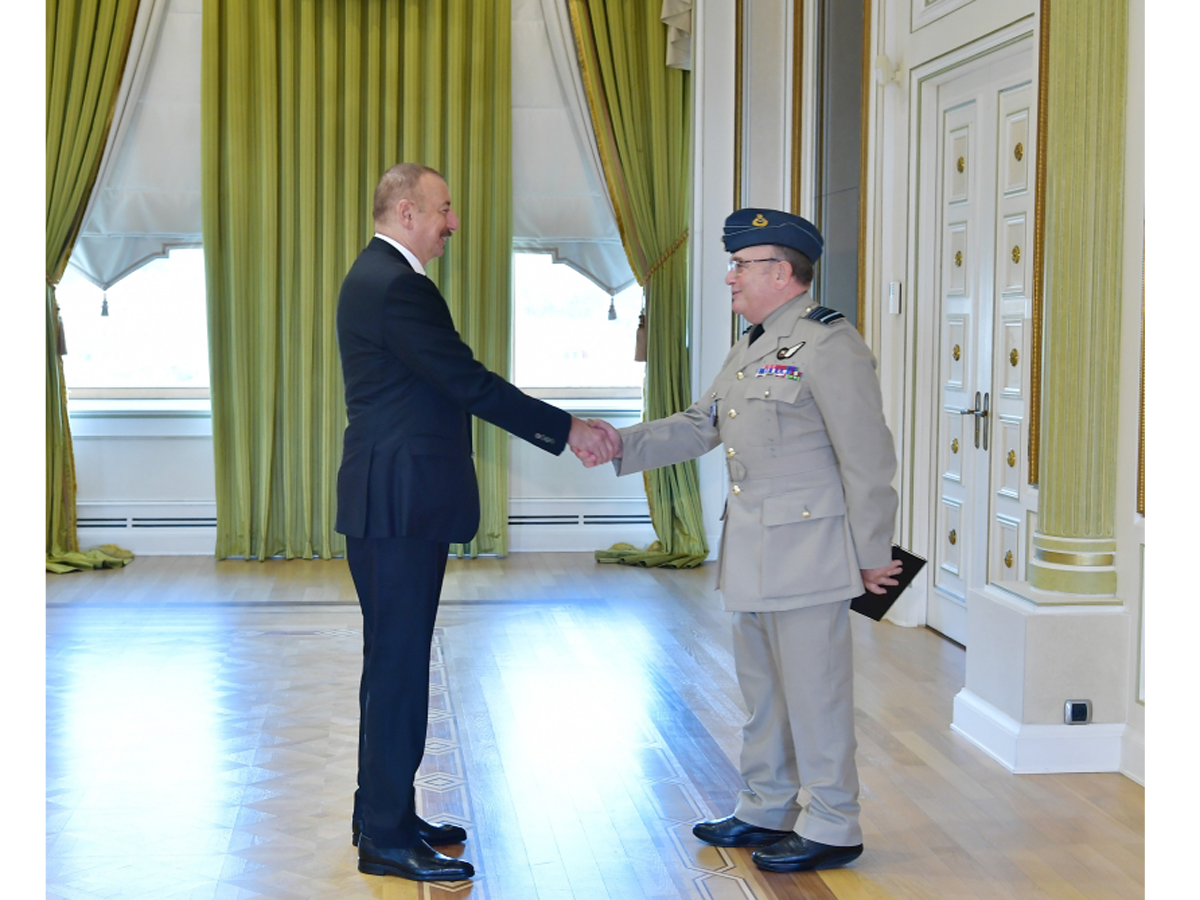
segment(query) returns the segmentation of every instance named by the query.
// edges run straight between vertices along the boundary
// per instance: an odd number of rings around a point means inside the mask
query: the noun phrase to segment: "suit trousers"
[[[429,671],[432,635],[448,556],[449,544],[410,538],[347,538],[347,560],[363,614],[363,665],[359,697],[360,712],[358,768],[358,786],[354,800],[354,818],[377,847],[409,847],[418,840],[414,780],[424,753],[429,703]]]
[[[812,841],[848,847],[863,842],[859,820],[859,785],[855,756],[852,644],[848,600],[786,611],[735,613],[733,633],[736,672],[750,716],[744,728],[740,769],[746,788],[740,794],[733,815],[759,827],[794,831]]]

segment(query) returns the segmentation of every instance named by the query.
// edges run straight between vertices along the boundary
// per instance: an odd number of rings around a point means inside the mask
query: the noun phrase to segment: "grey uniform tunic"
[[[730,483],[724,515],[718,581],[726,610],[778,611],[846,600],[863,592],[860,570],[885,566],[891,561],[891,541],[898,498],[891,484],[896,468],[892,437],[884,419],[874,359],[854,327],[843,318],[829,324],[804,317],[810,299],[804,293],[769,316],[764,333],[751,345],[747,336],[734,345],[709,390],[688,409],[676,415],[622,429],[623,457],[614,462],[620,475],[692,459],[724,443]]]
[[[751,345],[746,335],[732,348],[710,389],[685,412],[621,430],[624,456],[613,463],[621,475],[695,458],[723,443],[730,483],[724,512],[718,578],[724,607],[734,613],[734,648],[739,680],[748,709],[740,766],[745,785],[734,813],[745,822],[776,829],[793,828],[808,839],[846,847],[861,842],[855,751],[849,599],[863,592],[860,570],[888,565],[898,499],[891,483],[897,467],[891,434],[885,423],[874,358],[854,327],[800,295],[767,317],[764,333]]]

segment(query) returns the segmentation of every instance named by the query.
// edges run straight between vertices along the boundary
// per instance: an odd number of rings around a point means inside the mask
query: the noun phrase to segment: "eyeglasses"
[[[732,272],[736,270],[739,274],[743,272],[748,265],[761,262],[778,262],[783,260],[776,258],[761,258],[759,259],[740,260],[738,259],[730,259],[728,266],[728,270]]]

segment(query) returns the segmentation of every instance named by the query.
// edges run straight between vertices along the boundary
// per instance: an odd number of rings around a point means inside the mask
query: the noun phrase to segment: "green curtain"
[[[644,414],[647,421],[668,416],[691,405],[688,339],[689,306],[687,238],[690,210],[690,73],[665,66],[666,37],[659,4],[638,0],[569,0],[571,18],[600,155],[624,246],[633,272],[644,288],[647,316],[647,367]],[[646,472],[647,497],[658,541],[644,552],[625,545],[597,553],[597,560],[681,567],[697,566],[707,557],[695,461]]]
[[[507,372],[511,254],[511,91],[509,3],[431,0],[204,0],[202,75],[202,180],[218,527],[217,557],[330,557],[344,552],[344,538],[335,532],[336,481],[346,414],[334,323],[341,280],[373,231],[370,199],[380,174],[397,161],[421,162],[444,173],[464,227],[429,273],[441,287],[461,334],[488,368]],[[491,426],[476,423],[476,456],[484,518],[477,539],[457,552],[506,552],[508,438]]]
[[[80,553],[76,530],[76,487],[74,462],[61,357],[65,350],[55,291],[68,262],[103,157],[136,20],[138,0],[46,0],[46,532],[46,569],[55,572],[124,565],[133,555],[110,545]]]

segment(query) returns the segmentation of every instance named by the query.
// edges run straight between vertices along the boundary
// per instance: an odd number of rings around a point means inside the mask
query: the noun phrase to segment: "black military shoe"
[[[790,872],[841,867],[859,857],[863,851],[863,845],[845,846],[828,845],[810,840],[794,833],[779,841],[755,851],[752,855],[753,862],[761,869],[774,872]]]
[[[471,878],[475,874],[471,863],[441,854],[423,840],[418,840],[414,845],[400,848],[378,848],[373,845],[369,836],[360,833],[358,868],[361,873],[376,875],[390,875],[417,881],[459,881]]]
[[[746,823],[731,815],[720,819],[700,821],[692,829],[694,835],[701,840],[713,845],[727,847],[763,846],[777,842],[793,832],[768,829]]]
[[[432,846],[442,846],[466,843],[468,833],[460,826],[448,823],[431,823],[421,819],[418,828],[418,834],[421,839]],[[352,824],[352,844],[358,847],[361,831],[361,824],[355,820]]]

